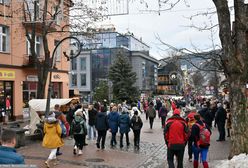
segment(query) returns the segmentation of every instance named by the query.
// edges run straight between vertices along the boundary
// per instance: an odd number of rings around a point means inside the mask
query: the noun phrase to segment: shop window
[[[8,116],[8,119],[12,120],[14,116],[13,115],[13,82],[1,81],[0,82],[0,117],[1,121],[4,121],[4,117],[6,120],[6,116]]]
[[[28,105],[29,100],[36,98],[37,98],[37,82],[32,82],[24,81],[23,84],[23,106],[24,108],[29,106]]]
[[[61,94],[61,83],[57,82],[53,82],[52,87],[52,92],[51,97],[54,98],[61,98],[62,97]]]

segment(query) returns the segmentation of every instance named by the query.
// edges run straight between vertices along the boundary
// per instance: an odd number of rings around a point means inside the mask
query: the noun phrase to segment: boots
[[[45,163],[47,167],[48,168],[50,168],[52,166],[52,162],[51,164],[52,160],[49,159],[45,161]]]
[[[197,160],[194,160],[193,164],[194,168],[198,168],[198,164],[199,164]]]
[[[203,163],[203,167],[205,168],[209,168],[208,163],[209,162],[204,161]]]

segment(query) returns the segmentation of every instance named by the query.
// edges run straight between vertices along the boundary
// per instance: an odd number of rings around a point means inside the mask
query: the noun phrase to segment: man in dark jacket
[[[161,123],[162,129],[165,125],[165,121],[167,116],[168,111],[164,103],[161,108],[160,107],[158,114],[159,112],[159,118],[161,118]]]
[[[146,112],[148,117],[149,117],[150,129],[152,129],[154,120],[155,117],[156,119],[156,111],[152,102],[149,104],[149,106]]]
[[[96,144],[97,148],[100,148],[100,140],[101,142],[101,149],[104,149],[105,148],[105,144],[106,134],[109,127],[107,116],[106,112],[100,111],[102,112],[98,112],[96,118],[96,128],[98,132],[97,142]],[[105,110],[102,108],[101,108],[101,109]]]
[[[205,138],[205,139],[209,139],[209,142],[207,143],[202,143],[200,139],[200,135],[201,129],[205,129],[206,128],[209,132],[211,135],[211,131],[209,126],[203,122],[202,117],[198,114],[196,113],[194,116],[196,122],[192,127],[191,136],[190,136],[193,140],[193,147],[192,145],[194,156],[194,164],[193,162],[194,168],[198,168],[199,160],[199,155],[201,156],[201,160],[204,168],[208,168],[208,164],[207,159],[208,149],[210,145],[209,143],[210,141],[210,136],[209,134],[209,138]]]
[[[25,164],[24,159],[21,155],[17,153],[14,147],[15,147],[16,143],[16,133],[14,131],[10,130],[3,130],[2,134],[1,139],[2,146],[0,146],[0,164]]]
[[[96,120],[96,116],[98,112],[97,111],[93,106],[94,105],[89,105],[88,114],[89,119],[88,120],[88,138],[89,140],[97,138],[96,137],[96,132],[95,128]]]
[[[112,135],[111,141],[110,143],[111,147],[114,147],[117,143],[116,138],[116,134],[118,131],[119,114],[117,111],[117,108],[118,107],[114,106],[113,105],[112,110],[108,115],[108,118],[109,128]]]
[[[167,120],[164,130],[164,135],[165,141],[167,145],[167,159],[169,167],[170,168],[174,168],[174,155],[178,156],[177,157],[178,164],[177,168],[183,168],[183,159],[185,147],[187,140],[188,128],[185,120],[181,117],[180,116],[180,111],[179,109],[175,109],[173,113],[173,116]]]
[[[218,129],[219,133],[219,139],[216,140],[219,141],[225,141],[225,123],[227,116],[226,111],[223,107],[221,103],[218,103],[217,106],[218,107],[215,118],[215,125],[217,124]]]

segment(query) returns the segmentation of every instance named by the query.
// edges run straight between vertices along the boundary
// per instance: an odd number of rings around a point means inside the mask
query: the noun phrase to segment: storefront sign
[[[38,76],[36,75],[27,75],[27,81],[34,82],[38,82]]]
[[[15,77],[15,71],[4,70],[0,70],[0,79],[14,79]]]
[[[61,78],[59,74],[54,74],[53,77],[53,79],[60,79]]]

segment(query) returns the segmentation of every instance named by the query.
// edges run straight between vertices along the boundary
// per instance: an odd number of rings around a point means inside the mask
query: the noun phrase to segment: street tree
[[[98,86],[97,88],[96,86],[95,92],[93,96],[94,100],[97,101],[101,102],[105,99],[106,99],[108,103],[109,99],[108,101],[109,97],[109,89],[107,81],[101,81]]]
[[[219,27],[219,36],[221,43],[221,53],[220,58],[223,70],[224,73],[229,83],[230,99],[232,115],[232,135],[231,141],[232,143],[230,153],[230,158],[241,153],[248,153],[248,136],[246,132],[248,125],[248,98],[246,94],[246,86],[248,78],[248,44],[247,40],[248,22],[248,14],[247,16],[248,9],[247,2],[243,0],[236,0],[232,1],[222,0],[212,0],[215,6],[216,10],[215,12],[208,12],[204,15],[216,13],[218,18],[218,25],[214,25]],[[182,2],[186,3],[188,1],[182,0],[160,0],[159,3],[167,6],[166,10],[170,10],[179,3]],[[232,22],[231,16],[235,20]],[[235,15],[232,16],[232,10]]]
[[[129,103],[131,103],[137,100],[139,95],[138,96],[138,91],[136,87],[134,85],[136,81],[136,73],[132,71],[132,67],[127,57],[119,53],[116,57],[113,64],[111,66],[109,70],[109,79],[112,81],[113,85],[113,92],[114,100],[115,98],[118,102],[122,102],[126,100]]]
[[[49,48],[49,44],[56,45],[62,38],[70,36],[70,32],[85,32],[85,34],[89,33],[91,29],[89,29],[93,23],[102,18],[99,11],[104,9],[93,10],[78,0],[74,1],[70,0],[24,0],[17,3],[19,6],[18,12],[22,11],[23,15],[23,24],[25,28],[25,32],[27,40],[29,45],[28,50],[29,60],[37,70],[38,75],[37,98],[45,98],[45,90],[47,82],[48,76],[49,71],[53,71],[55,67],[52,67],[53,63],[57,59],[51,60],[53,48]],[[71,45],[75,42],[69,42],[62,46],[64,56],[69,53]],[[41,58],[40,52],[42,52],[37,50],[36,42],[38,38],[42,44],[43,56]],[[49,40],[52,37],[57,37],[58,41]]]

